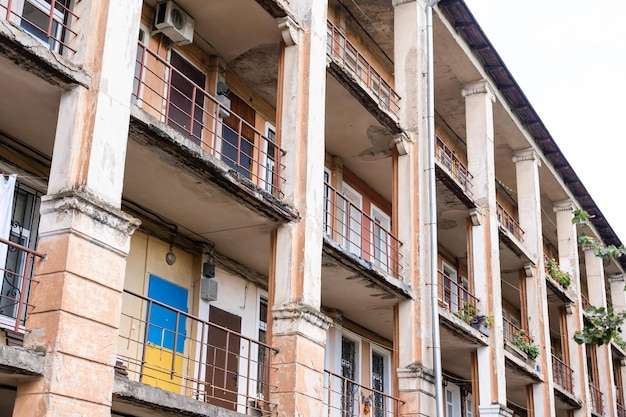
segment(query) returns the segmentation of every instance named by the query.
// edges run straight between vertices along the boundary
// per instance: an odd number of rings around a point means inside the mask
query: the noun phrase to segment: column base
[[[486,405],[479,405],[479,417],[496,417],[500,416],[505,417],[510,417],[513,415],[513,411],[505,406],[501,404],[497,403]]]

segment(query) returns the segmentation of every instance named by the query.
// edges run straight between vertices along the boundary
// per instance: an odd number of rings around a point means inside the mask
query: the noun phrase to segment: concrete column
[[[37,381],[19,384],[13,416],[109,416],[111,403],[126,256],[129,250],[130,236],[136,226],[130,217],[120,211],[135,51],[135,45],[127,41],[135,38],[138,32],[142,2],[138,0],[84,0],[76,3],[78,37],[71,41],[78,50],[73,57],[91,75],[91,84],[78,86],[62,95],[60,104],[48,192],[42,199],[38,250],[48,254],[48,259],[38,264],[34,273],[37,284],[32,288],[31,299],[33,305],[26,323],[25,347],[46,352],[45,375]]]
[[[606,292],[606,285],[605,285],[603,260],[595,255],[592,249],[588,249],[584,250],[585,260],[587,284],[589,294],[589,301],[591,305],[598,307],[607,307]],[[597,384],[603,394],[603,407],[607,416],[615,415],[613,384],[613,365],[610,345],[596,346],[598,379]]]
[[[536,152],[532,148],[516,152],[513,156],[516,172],[519,219],[520,227],[525,231],[523,244],[533,257],[535,265],[535,273],[531,276],[526,278],[526,309],[528,316],[534,318],[528,322],[528,329],[533,336],[536,344],[542,347],[537,362],[544,377],[544,383],[533,384],[533,394],[535,415],[553,416],[555,411],[554,390],[554,384],[552,376],[552,358],[550,346],[550,331],[548,315],[547,294],[544,265],[539,174],[541,162]]]
[[[270,289],[272,309],[272,345],[280,350],[272,359],[272,385],[271,400],[277,404],[277,416],[323,415],[324,349],[329,319],[320,312],[321,298],[321,262],[323,231],[324,120],[325,116],[327,0],[294,0],[290,4],[295,21],[290,17],[279,19],[277,23],[282,32],[283,41],[279,74],[277,126],[282,147],[286,150],[285,161],[285,201],[296,208],[300,216],[300,221],[279,226],[272,242],[274,246],[274,267],[270,279]]]
[[[588,416],[590,412],[587,387],[588,379],[585,346],[576,344],[573,339],[574,332],[583,328],[582,302],[581,302],[578,248],[576,227],[572,222],[572,212],[575,208],[571,201],[567,200],[555,203],[553,209],[556,215],[558,250],[558,260],[560,268],[565,272],[569,272],[572,280],[571,287],[577,298],[576,303],[568,308],[568,313],[566,317],[569,360],[568,365],[573,369],[573,392],[579,394],[583,401],[582,408],[573,412],[575,417]]]
[[[427,89],[426,78],[422,75],[426,68],[426,2],[413,0],[394,0],[394,30],[395,82],[396,90],[403,97],[399,115],[400,123],[411,139],[408,145],[408,155],[397,155],[397,182],[394,205],[398,224],[403,226],[398,229],[398,237],[403,243],[401,250],[404,277],[414,290],[415,299],[402,301],[398,308],[396,349],[398,356],[398,393],[404,403],[401,408],[401,416],[434,415],[436,411],[432,347],[432,332],[430,286],[430,272],[429,230],[425,223],[429,217],[428,198],[419,199],[428,188],[428,153],[426,108]]]
[[[470,212],[473,226],[471,232],[473,276],[476,295],[479,299],[481,311],[494,317],[494,329],[491,333],[489,346],[477,348],[478,370],[481,397],[474,400],[478,401],[480,416],[510,415],[507,408],[504,351],[502,302],[499,257],[499,241],[496,204],[494,146],[493,103],[495,99],[494,92],[486,80],[481,80],[465,86],[462,93],[465,98],[466,112],[466,128],[468,168],[474,177],[474,197],[480,209]]]

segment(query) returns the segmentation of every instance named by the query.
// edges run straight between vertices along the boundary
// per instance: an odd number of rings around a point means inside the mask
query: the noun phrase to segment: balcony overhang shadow
[[[205,182],[215,188],[218,193],[229,195],[232,199],[231,204],[237,202],[242,203],[258,214],[276,222],[287,221],[295,221],[299,218],[296,210],[283,202],[279,198],[264,190],[239,174],[225,163],[201,148],[183,136],[174,129],[150,115],[135,105],[131,105],[131,116],[129,134],[129,139],[139,145],[141,149],[135,151],[151,151],[159,162],[155,164],[154,168],[155,179],[161,174],[159,167],[165,164],[184,170],[188,175],[196,180]],[[128,160],[133,161],[133,148],[129,146]]]

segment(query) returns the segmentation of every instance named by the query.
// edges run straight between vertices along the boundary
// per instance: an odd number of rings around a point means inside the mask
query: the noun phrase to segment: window
[[[9,240],[29,248],[34,248],[36,244],[36,234],[38,226],[39,194],[35,191],[21,184],[16,183],[14,192],[10,235]],[[16,300],[20,299],[22,288],[21,275],[31,276],[32,271],[24,271],[26,258],[24,252],[9,247],[6,259],[2,260],[5,271],[0,282],[0,321],[4,318],[8,318],[7,323],[17,319],[23,322],[27,312],[22,310],[21,317],[17,317],[18,304]],[[30,290],[30,281],[25,288],[27,298]]]
[[[56,0],[54,9],[52,9],[51,2],[46,0],[25,0],[20,26],[30,33],[42,43],[54,51],[61,52],[61,48],[62,44],[65,40],[65,28],[68,22],[67,17],[68,16],[69,0]],[[47,31],[50,24],[50,32]]]
[[[466,417],[473,417],[473,406],[471,394],[468,394],[467,398],[466,399]]]
[[[276,132],[276,128],[268,123],[266,126],[265,138],[263,140],[263,158],[261,179],[263,183],[263,187],[268,193],[273,193],[277,186],[276,167],[276,161],[277,157],[276,153],[278,149],[275,144]]]
[[[461,402],[460,387],[448,381],[448,385],[445,390],[446,394],[445,398],[446,400],[446,417],[461,417]]]
[[[391,241],[389,233],[391,226],[390,221],[390,217],[385,213],[372,204],[371,215],[373,220],[372,233],[372,243],[373,249],[372,253],[373,257],[372,262],[385,271],[389,273],[390,259],[389,249]]]
[[[343,204],[342,208],[343,214],[342,218],[343,224],[343,228],[344,246],[352,253],[360,257],[362,256],[362,248],[361,235],[362,231],[361,214],[362,199],[361,195],[345,183],[343,186]]]
[[[131,96],[131,101],[140,107],[144,89],[143,85],[145,78],[145,73],[146,53],[144,53],[149,37],[149,32],[147,28],[142,25],[139,30],[138,39],[139,43],[144,44],[144,46],[138,45],[137,47],[136,58],[133,82],[133,90]]]
[[[389,399],[385,394],[390,393],[390,377],[389,370],[390,358],[389,354],[378,349],[376,350],[372,350],[371,361],[371,388],[375,391],[372,395],[372,399],[373,417],[383,417],[390,414],[392,406]]]
[[[258,365],[257,374],[257,394],[259,398],[267,398],[267,391],[269,387],[267,384],[269,369],[267,365],[267,351],[260,345],[258,349],[257,360]],[[266,299],[261,298],[259,302],[258,340],[263,343],[267,343],[267,320],[268,304]]]
[[[442,272],[444,277],[443,281],[444,293],[444,301],[447,305],[449,310],[453,312],[458,312],[461,308],[459,298],[459,291],[457,283],[457,271],[449,265],[443,261],[442,266]]]
[[[358,386],[353,382],[356,380],[357,370],[356,342],[353,341],[345,337],[342,337],[341,350],[341,374],[344,379],[344,383],[342,385],[342,408],[344,416],[353,416],[357,408],[355,402],[358,401]]]

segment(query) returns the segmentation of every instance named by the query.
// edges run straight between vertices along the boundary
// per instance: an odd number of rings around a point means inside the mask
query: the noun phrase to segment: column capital
[[[469,210],[469,215],[473,226],[478,226],[482,224],[482,220],[483,216],[482,210],[479,208],[473,208]]]
[[[497,416],[510,417],[513,415],[513,411],[505,406],[501,404],[497,403],[493,403],[488,405],[479,405],[479,414],[481,417],[486,416],[493,416],[493,417]]]
[[[518,162],[527,161],[536,161],[538,167],[541,166],[541,161],[537,152],[532,148],[526,148],[528,149],[521,150],[514,153],[512,158],[513,162],[517,164]]]
[[[492,88],[487,80],[481,80],[466,84],[462,91],[462,96],[466,97],[477,94],[483,94],[487,95],[492,102],[495,102],[495,92],[493,88]]]
[[[273,328],[273,337],[291,335],[295,334],[306,338],[314,342],[324,345],[326,338],[326,332],[332,323],[330,318],[318,310],[304,304],[291,303],[283,305],[277,305],[272,308]]]
[[[285,17],[277,18],[276,20],[278,28],[281,32],[281,35],[283,40],[287,46],[293,46],[299,43],[299,31],[300,27],[291,17],[287,16]]]
[[[576,208],[571,200],[561,200],[563,201],[555,202],[555,203],[553,207],[553,211],[556,212],[567,211],[571,212]]]
[[[609,276],[608,277],[608,281],[611,282],[622,282],[626,281],[626,279],[625,274],[621,273],[617,273]]]

